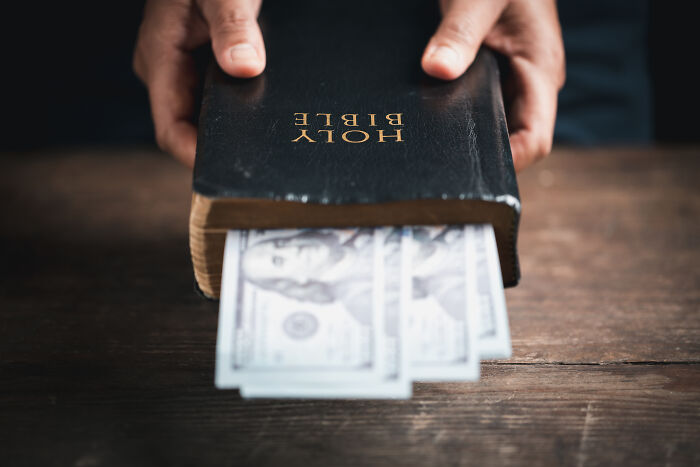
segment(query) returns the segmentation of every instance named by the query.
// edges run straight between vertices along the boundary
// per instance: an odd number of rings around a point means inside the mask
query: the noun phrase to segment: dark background
[[[49,146],[92,144],[153,144],[153,133],[145,89],[132,73],[131,58],[144,1],[121,0],[117,2],[98,2],[28,3],[8,5],[4,17],[3,87],[6,93],[3,129],[0,152],[34,150]],[[695,114],[700,103],[695,77],[686,66],[696,57],[695,18],[688,9],[688,3],[677,0],[658,1],[648,4],[648,36],[645,40],[648,74],[651,78],[651,97],[653,117],[653,140],[657,142],[696,142],[700,140],[695,127]],[[569,0],[559,2],[565,34],[582,3]]]

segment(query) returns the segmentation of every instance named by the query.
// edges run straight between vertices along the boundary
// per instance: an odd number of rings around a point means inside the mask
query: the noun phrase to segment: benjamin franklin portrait
[[[282,232],[278,235],[253,244],[243,253],[241,264],[244,279],[260,288],[278,293],[297,301],[324,304],[339,301],[357,321],[363,324],[370,324],[372,315],[374,268],[374,242],[372,229],[341,230],[303,230],[296,233]]]

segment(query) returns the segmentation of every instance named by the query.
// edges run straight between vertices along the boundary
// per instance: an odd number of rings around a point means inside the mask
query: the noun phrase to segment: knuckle
[[[155,49],[157,49],[158,43],[154,38],[154,28],[149,24],[147,20],[144,20],[139,29],[132,59],[132,68],[136,75],[145,83],[148,77],[149,63],[153,58]]]
[[[467,17],[455,17],[451,18],[447,17],[443,22],[440,29],[443,37],[458,44],[470,47],[477,47],[479,41],[474,32],[475,29],[471,20]]]
[[[548,80],[557,91],[563,87],[566,79],[566,68],[565,57],[563,47],[547,45],[536,49],[537,52],[536,57],[533,61],[537,68],[547,75]]]
[[[541,137],[538,142],[536,146],[535,159],[538,160],[542,159],[548,155],[551,151],[552,147],[552,138],[548,137]]]
[[[559,89],[563,88],[566,78],[566,65],[565,54],[563,45],[560,41],[553,49],[552,54],[552,61],[554,66],[556,79],[556,83]]]
[[[558,81],[557,83],[559,91],[563,88],[566,82],[566,68],[564,64],[561,65],[558,77]]]
[[[144,42],[143,35],[143,25],[141,25],[137,36],[136,43],[133,50],[132,63],[132,68],[133,70],[139,78],[143,79],[141,74],[143,70],[143,66],[141,57],[143,53]]]
[[[233,9],[231,10],[223,10],[218,13],[215,18],[214,25],[213,25],[219,32],[226,33],[231,33],[243,31],[254,26],[255,20],[253,16],[249,12],[238,9]]]
[[[132,69],[138,78],[145,82],[145,72],[142,58],[141,57],[142,53],[139,46],[137,45],[132,58]]]
[[[155,132],[156,142],[159,148],[164,151],[169,153],[171,145],[170,144],[170,132],[168,128],[164,128],[160,125],[156,125]]]
[[[544,42],[540,48],[542,57],[546,61],[541,64],[547,68],[554,77],[555,82],[559,89],[563,86],[566,75],[566,66],[565,51],[561,34],[556,37],[550,37],[550,39]]]

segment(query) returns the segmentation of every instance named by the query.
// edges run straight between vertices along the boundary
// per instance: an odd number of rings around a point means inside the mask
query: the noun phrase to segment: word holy
[[[349,143],[363,143],[368,141],[373,137],[370,135],[376,135],[376,141],[380,143],[389,142],[403,142],[401,128],[397,128],[389,130],[383,129],[373,129],[367,128],[367,131],[353,128],[340,132],[340,140]],[[402,113],[392,113],[379,117],[375,114],[367,114],[367,118],[360,118],[358,114],[342,114],[339,119],[344,127],[359,127],[361,119],[367,127],[376,127],[383,124],[395,127],[402,127]],[[337,135],[334,129],[320,129],[315,131],[305,128],[300,128],[300,134],[292,142],[304,142],[315,143],[319,141],[327,143],[336,143]],[[332,127],[333,115],[329,113],[317,113],[313,115],[306,113],[294,113],[294,125],[299,127],[310,126],[310,120],[322,127]]]

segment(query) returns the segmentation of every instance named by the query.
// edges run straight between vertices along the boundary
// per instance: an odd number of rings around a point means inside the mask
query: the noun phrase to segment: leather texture
[[[338,2],[307,0],[264,2],[260,20],[266,44],[268,66],[261,76],[246,80],[226,76],[213,61],[207,75],[199,121],[199,132],[193,184],[193,191],[209,198],[238,198],[295,201],[326,204],[374,203],[426,199],[473,199],[508,203],[514,217],[509,250],[515,251],[520,204],[506,126],[497,60],[489,50],[482,50],[466,74],[450,83],[430,78],[420,68],[421,53],[440,20],[436,1],[397,0]],[[341,136],[348,130],[365,131],[369,136],[365,143],[346,143]],[[377,129],[391,135],[401,128],[401,143],[390,137],[379,143]],[[357,113],[357,127],[347,126],[340,116]],[[401,113],[401,126],[390,124],[385,115]],[[304,128],[315,143],[303,138],[293,143]],[[364,139],[362,132],[349,133],[350,140]],[[332,130],[333,143],[327,142],[329,132],[318,130]],[[294,124],[304,122],[302,113],[308,114],[306,126]],[[373,127],[369,114],[375,114]]]

